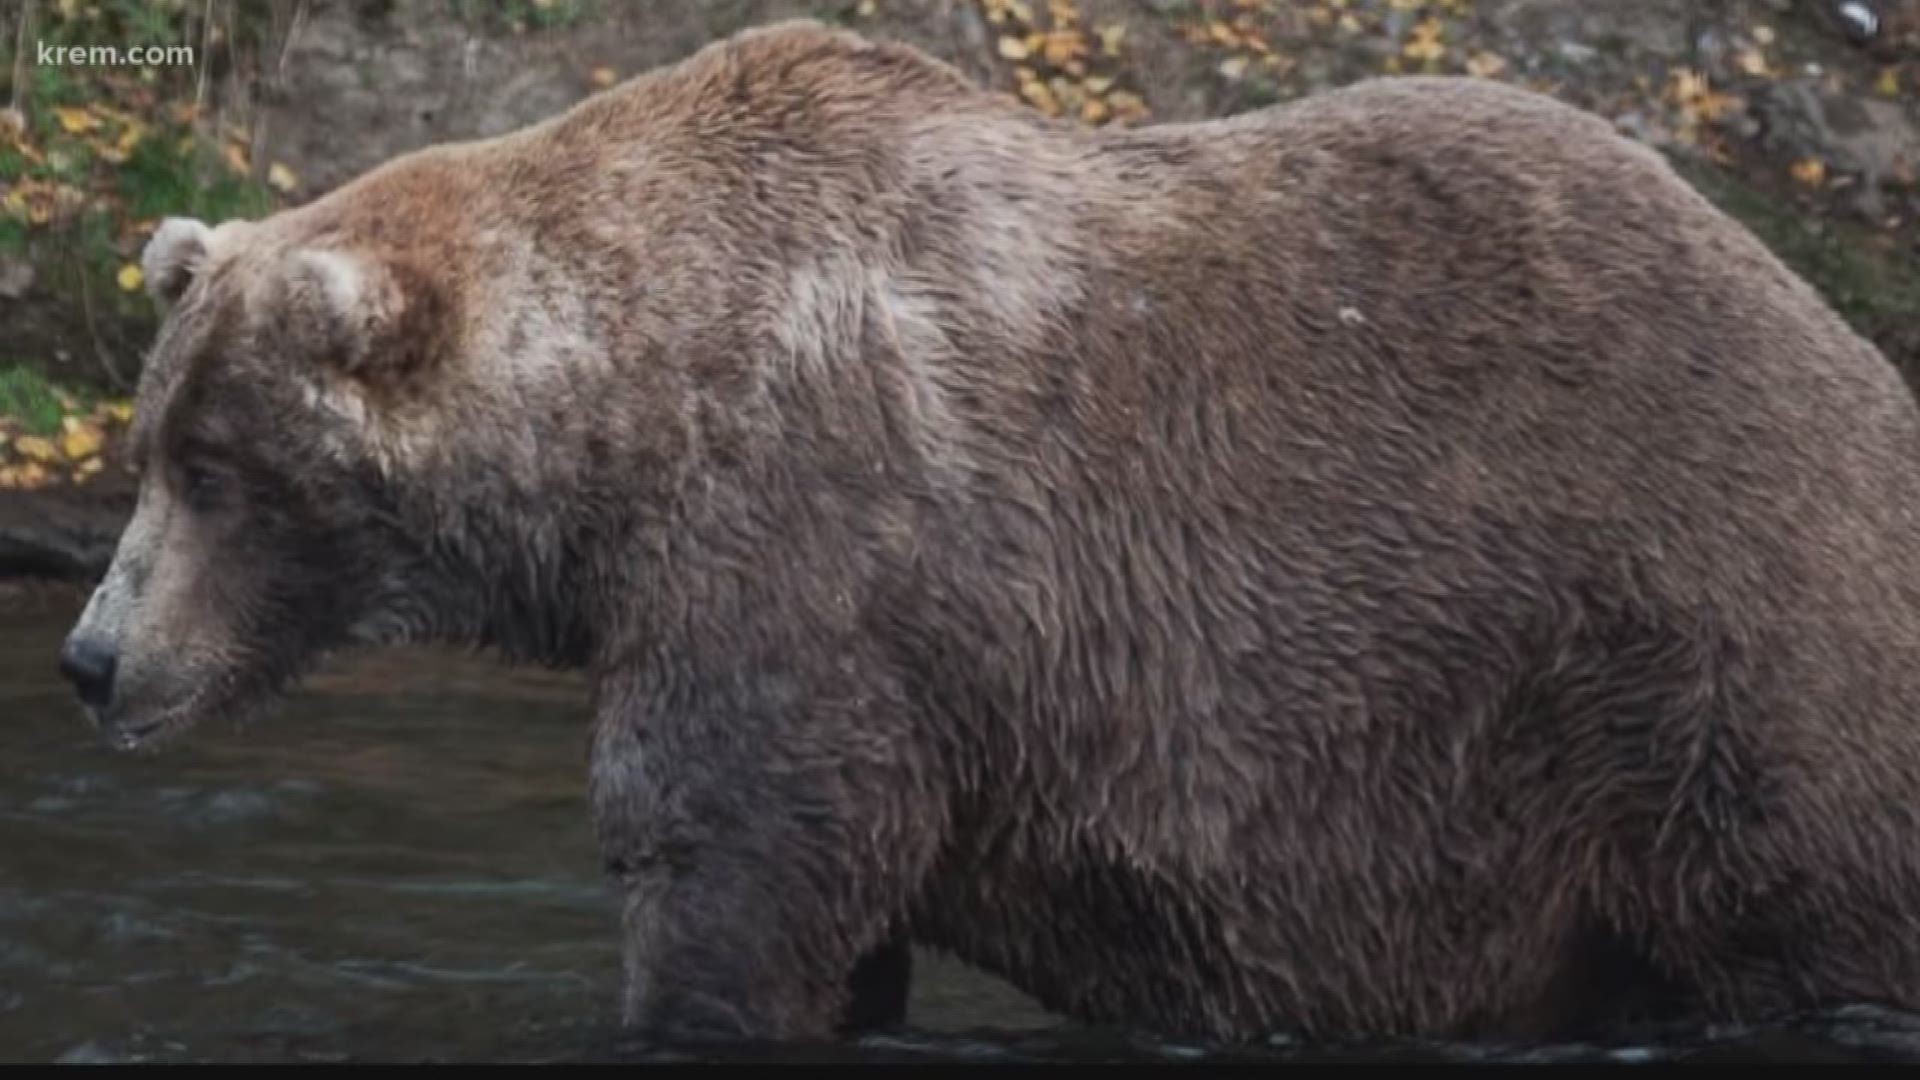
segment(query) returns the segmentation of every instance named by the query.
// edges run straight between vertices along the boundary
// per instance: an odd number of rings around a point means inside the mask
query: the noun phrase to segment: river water
[[[300,1059],[304,1057],[467,1058],[536,1054],[608,1038],[619,982],[615,906],[598,868],[584,798],[585,708],[582,687],[568,679],[433,653],[380,654],[325,673],[274,715],[245,731],[209,725],[153,756],[110,753],[97,742],[52,666],[78,601],[62,594],[1,595],[0,712],[0,1058]],[[1049,1022],[1020,997],[975,973],[925,957],[913,1022],[938,1026]]]
[[[316,677],[275,715],[246,731],[208,725],[156,756],[112,754],[96,741],[54,670],[54,655],[79,602],[67,593],[0,589],[0,1061],[597,1060],[675,1055],[622,1044],[611,1015],[619,984],[615,907],[593,850],[584,798],[585,702],[574,680],[435,653],[398,652],[360,658]],[[833,1054],[882,1059],[1191,1060],[1203,1051],[1063,1026],[1005,985],[940,956],[919,957],[908,1031]],[[1642,1060],[1711,1053],[1812,1061],[1894,1055],[1920,1061],[1920,1023],[1875,1012],[1758,1033],[1687,1033],[1666,1043],[1585,1048],[1441,1047],[1327,1051],[1277,1044],[1265,1056]],[[742,1048],[733,1054],[792,1056],[798,1048]]]

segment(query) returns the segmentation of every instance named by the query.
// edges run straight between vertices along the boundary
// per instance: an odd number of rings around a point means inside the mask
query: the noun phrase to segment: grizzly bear
[[[910,942],[999,973],[1066,1017],[1208,1039],[1557,1035],[1640,1015],[1754,1018],[1849,1001],[1920,1005],[1920,414],[1895,369],[1754,239],[1600,119],[1536,94],[1472,79],[1384,78],[1222,120],[1092,130],[1041,116],[909,47],[798,22],[745,31],[510,135],[413,151],[310,203],[249,222],[167,221],[144,258],[165,318],[140,384],[129,454],[142,474],[138,508],[61,661],[113,745],[151,748],[203,716],[252,716],[335,648],[440,640],[585,672],[595,695],[588,788],[605,864],[623,898],[626,1020],[659,1038],[813,1039],[900,1017]]]

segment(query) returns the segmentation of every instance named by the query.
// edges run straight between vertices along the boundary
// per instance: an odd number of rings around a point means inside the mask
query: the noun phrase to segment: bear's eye
[[[182,467],[181,477],[183,498],[190,507],[199,510],[209,509],[214,505],[220,489],[220,478],[216,472],[204,466],[190,464]]]

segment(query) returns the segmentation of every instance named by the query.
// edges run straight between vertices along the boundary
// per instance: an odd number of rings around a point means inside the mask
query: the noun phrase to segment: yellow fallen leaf
[[[1445,48],[1441,41],[1443,30],[1442,25],[1434,18],[1425,18],[1414,26],[1410,40],[1403,46],[1402,55],[1409,59],[1424,61],[1438,60],[1444,54]]]
[[[63,423],[64,431],[61,441],[61,449],[69,460],[77,461],[97,455],[104,444],[104,437],[98,427],[73,417],[67,417]]]
[[[274,188],[284,193],[290,192],[297,188],[299,182],[297,176],[289,167],[279,162],[273,162],[269,168],[267,178],[268,184]]]
[[[129,401],[113,401],[102,403],[100,410],[105,416],[121,424],[131,423],[134,413],[134,405]]]
[[[104,467],[104,462],[102,458],[96,456],[80,462],[73,472],[72,477],[75,482],[83,482],[100,472]]]
[[[1250,62],[1247,57],[1233,57],[1223,61],[1217,66],[1221,75],[1231,81],[1237,81],[1243,78]]]
[[[1119,55],[1127,34],[1127,25],[1119,23],[1114,23],[1098,28],[1096,32],[1102,44],[1102,52],[1109,57],[1115,57]]]
[[[1826,165],[1822,159],[1815,157],[1807,157],[1795,162],[1791,167],[1791,174],[1796,181],[1810,187],[1819,187],[1824,183],[1826,176]]]
[[[53,111],[60,126],[69,134],[82,134],[92,131],[101,125],[100,118],[83,108],[55,107]]]
[[[1493,78],[1506,69],[1507,64],[1503,57],[1491,52],[1484,51],[1477,53],[1466,62],[1467,73],[1478,78]]]
[[[1110,117],[1111,111],[1108,105],[1097,98],[1092,98],[1084,102],[1081,108],[1080,119],[1087,124],[1098,125]]]
[[[1031,25],[1033,21],[1033,13],[1030,7],[1021,0],[982,0],[988,22],[997,27],[1011,23],[1017,25]]]
[[[1031,51],[1023,40],[1016,36],[1001,36],[998,41],[998,52],[1002,58],[1012,61],[1020,61],[1028,58]]]
[[[1700,98],[1709,93],[1710,87],[1705,75],[1691,69],[1681,68],[1672,73],[1670,80],[1669,93],[1674,100],[1683,102]]]
[[[1883,96],[1890,97],[1899,97],[1901,90],[1898,70],[1890,66],[1881,71],[1875,83],[1876,91]]]
[[[618,75],[614,68],[603,66],[594,68],[590,73],[590,80],[595,86],[603,88],[611,86],[617,81]]]
[[[59,451],[51,440],[38,436],[22,436],[14,441],[14,448],[17,453],[31,462],[56,462],[60,459]]]
[[[230,170],[237,174],[246,174],[251,171],[245,148],[237,143],[228,143],[223,150],[223,158]]]
[[[1738,65],[1742,71],[1751,76],[1760,77],[1769,77],[1772,73],[1772,69],[1763,53],[1758,49],[1749,49],[1741,52],[1737,58]]]
[[[1094,95],[1103,95],[1111,89],[1115,81],[1113,77],[1107,76],[1095,76],[1086,79],[1084,84],[1087,91]]]
[[[1144,118],[1149,115],[1150,110],[1146,103],[1138,94],[1128,91],[1116,91],[1109,95],[1106,99],[1112,110],[1116,120],[1124,123]]]
[[[116,164],[125,162],[136,148],[146,133],[145,125],[136,120],[127,123],[123,128],[120,135],[112,146],[101,149],[101,156],[107,160]]]
[[[94,113],[106,119],[111,120],[123,125],[132,122],[136,119],[133,115],[124,110],[103,102],[92,102],[89,106]]]
[[[1020,94],[1030,105],[1049,116],[1057,116],[1060,110],[1059,104],[1045,82],[1035,79],[1023,82],[1019,89]]]
[[[1056,66],[1064,67],[1073,61],[1085,56],[1087,51],[1086,41],[1078,31],[1061,31],[1057,30],[1045,35],[1043,47],[1044,54],[1048,62]]]
[[[117,282],[124,291],[132,292],[140,289],[144,282],[144,274],[141,266],[135,263],[125,263],[119,271],[116,277]]]

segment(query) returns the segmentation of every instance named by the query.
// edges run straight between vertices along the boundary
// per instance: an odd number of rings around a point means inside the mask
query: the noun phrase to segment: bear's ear
[[[196,219],[174,217],[163,220],[144,249],[141,268],[149,293],[162,307],[174,304],[190,285],[207,259],[211,231],[207,225]]]
[[[390,318],[388,290],[378,267],[364,258],[332,250],[297,250],[288,256],[281,288],[270,311],[300,347],[300,352],[330,365],[349,375],[362,370],[380,333],[381,325]]]
[[[324,249],[300,249],[287,255],[277,292],[267,310],[297,354],[364,382],[413,367],[434,336],[427,322],[432,307],[417,281],[411,290],[402,283],[412,279],[399,268],[371,255]]]

